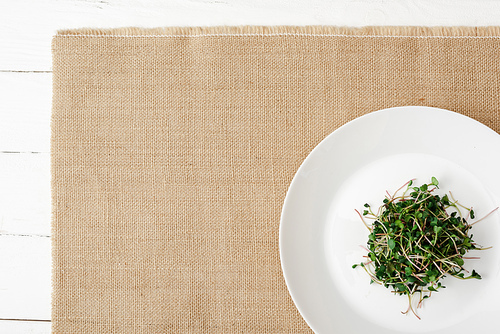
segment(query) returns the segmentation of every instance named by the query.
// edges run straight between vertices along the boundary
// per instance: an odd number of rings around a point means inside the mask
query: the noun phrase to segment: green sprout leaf
[[[482,279],[481,275],[479,274],[474,270],[473,270],[471,274],[468,278],[471,278]]]
[[[432,177],[431,180],[431,184],[437,187],[439,183],[437,179],[434,177]]]

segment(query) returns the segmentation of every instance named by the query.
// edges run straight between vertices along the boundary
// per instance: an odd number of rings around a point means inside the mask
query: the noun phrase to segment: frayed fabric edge
[[[482,27],[467,27],[463,26],[449,27],[386,26],[352,27],[318,26],[216,26],[212,27],[170,27],[148,28],[128,27],[124,28],[102,29],[87,28],[64,30],[58,31],[56,37],[76,36],[101,37],[170,37],[221,36],[250,36],[283,35],[326,36],[330,35],[334,36],[338,35],[345,36],[367,36],[382,37],[387,36],[402,37],[406,36],[425,37],[495,37],[500,36],[500,27],[496,26]]]

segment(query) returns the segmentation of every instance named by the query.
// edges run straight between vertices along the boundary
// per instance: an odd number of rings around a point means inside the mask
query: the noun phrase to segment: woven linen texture
[[[292,177],[305,157],[325,136],[352,119],[380,108],[409,105],[424,105],[448,109],[465,114],[499,131],[499,60],[500,40],[490,30],[445,28],[382,28],[346,29],[323,27],[251,27],[229,28],[205,28],[90,30],[61,32],[53,39],[52,189],[53,199],[53,326],[54,333],[305,333],[311,331],[297,311],[288,293],[280,268],[278,233],[281,208]]]

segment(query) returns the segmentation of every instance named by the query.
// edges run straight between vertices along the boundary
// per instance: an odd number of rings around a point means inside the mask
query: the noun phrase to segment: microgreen
[[[411,310],[416,317],[420,319],[413,306],[413,299],[417,294],[419,298],[416,308],[421,307],[422,302],[440,289],[445,288],[440,281],[443,277],[450,276],[460,279],[481,279],[481,275],[474,270],[470,272],[464,268],[464,255],[471,250],[484,250],[472,240],[473,235],[469,233],[473,224],[468,221],[476,217],[473,210],[464,206],[454,199],[451,193],[441,197],[433,192],[440,187],[438,180],[433,176],[430,183],[415,187],[414,180],[408,181],[392,195],[388,194],[383,200],[382,204],[375,213],[369,204],[364,204],[363,212],[356,211],[370,232],[368,237],[366,261],[353,265],[353,269],[361,265],[371,278],[370,283],[377,283],[391,289],[393,293],[408,296],[409,304],[408,309],[401,313],[406,314]],[[373,223],[369,225],[365,219],[373,219]],[[461,215],[467,211],[467,216]]]

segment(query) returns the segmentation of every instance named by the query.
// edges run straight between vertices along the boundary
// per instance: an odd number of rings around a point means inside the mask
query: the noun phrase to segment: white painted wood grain
[[[51,277],[51,249],[50,238],[46,237],[24,237],[18,236],[0,235],[0,315],[0,319],[39,319],[46,320],[50,319]],[[0,326],[0,333],[8,333],[1,328]]]
[[[51,323],[49,322],[20,321],[4,321],[0,320],[0,333],[11,334],[47,334],[51,332]]]
[[[3,153],[0,157],[0,235],[25,235],[50,236],[51,199],[50,194],[50,155],[46,153],[31,154]],[[2,267],[4,263],[0,262],[0,276]],[[0,297],[0,304],[2,300]]]
[[[0,72],[0,152],[49,152],[50,148],[50,124],[52,89],[52,77],[51,73],[34,73]]]
[[[0,319],[50,319],[50,296],[51,292],[50,275],[51,268],[50,235],[50,166],[49,153],[51,82],[51,74],[13,73],[0,73],[0,234]],[[0,324],[0,333],[50,333],[50,323],[10,321],[2,320]],[[21,151],[26,153],[13,153]]]
[[[147,0],[140,1],[132,0],[23,0],[9,1],[3,0],[0,5],[0,70],[37,71],[51,71],[50,45],[52,35],[59,29],[86,27],[119,27],[134,26],[143,27],[176,26],[237,25],[337,25],[350,26],[373,25],[424,25],[428,26],[443,25],[500,25],[500,1],[490,0],[301,0]]]
[[[85,27],[100,27],[105,28],[135,26],[141,27],[231,25],[326,25],[349,26],[376,25],[462,25],[477,26],[500,25],[500,1],[492,0],[276,0],[64,0],[0,0],[0,9],[0,319],[50,319],[51,268],[50,237],[50,181],[49,156],[51,85],[51,39],[56,30]],[[0,333],[50,333],[50,323],[0,320]]]

